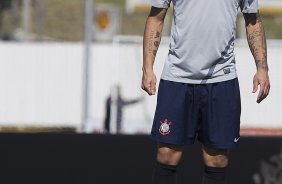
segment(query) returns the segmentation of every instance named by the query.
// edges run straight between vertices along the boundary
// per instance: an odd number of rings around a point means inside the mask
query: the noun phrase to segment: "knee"
[[[168,148],[159,148],[158,150],[157,159],[160,163],[172,165],[171,163],[173,162],[172,156],[174,155],[174,151]]]
[[[228,164],[228,158],[225,156],[219,155],[214,157],[213,157],[206,160],[205,164],[210,167],[226,167]]]
[[[172,165],[178,165],[180,158],[181,160],[182,152],[182,148],[178,147],[176,147],[165,145],[167,146],[159,146],[157,156],[157,161],[163,164]]]
[[[204,161],[206,166],[213,167],[224,167],[228,166],[228,160],[229,162],[228,155],[228,151],[226,150],[221,150],[213,149],[207,150],[208,149],[204,150]]]

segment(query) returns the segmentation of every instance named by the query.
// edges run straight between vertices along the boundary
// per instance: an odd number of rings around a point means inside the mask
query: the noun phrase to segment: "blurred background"
[[[0,0],[0,137],[1,145],[9,145],[6,157],[14,160],[15,165],[19,164],[18,153],[24,150],[29,149],[34,151],[27,152],[20,162],[26,158],[32,159],[37,154],[45,156],[48,150],[63,149],[62,145],[66,145],[66,150],[62,151],[67,155],[74,151],[71,156],[67,157],[72,163],[79,156],[88,158],[94,162],[92,156],[98,154],[97,159],[106,153],[111,154],[120,149],[106,149],[107,151],[88,150],[100,145],[128,144],[136,148],[136,143],[146,142],[150,131],[156,103],[156,96],[150,97],[141,90],[142,44],[142,38],[145,22],[150,9],[149,0]],[[238,13],[237,30],[236,53],[238,73],[240,82],[242,103],[241,134],[249,139],[243,143],[243,149],[252,156],[256,155],[248,166],[249,172],[241,171],[242,176],[247,173],[250,180],[246,183],[265,184],[271,181],[278,184],[282,184],[282,179],[273,175],[281,173],[282,161],[281,145],[282,129],[281,97],[282,91],[281,80],[282,61],[282,0],[260,0],[260,11],[265,29],[268,45],[270,76],[272,88],[269,97],[259,105],[255,102],[257,94],[252,94],[252,80],[256,70],[254,61],[246,41],[244,22],[242,14]],[[170,31],[172,23],[172,7],[166,16],[163,37],[155,63],[155,71],[159,80],[168,49]],[[39,137],[22,137],[13,133],[76,133],[82,136],[78,138],[68,137],[45,138]],[[109,137],[116,134],[130,136],[125,138],[104,138],[88,137],[86,136],[105,134]],[[132,156],[125,159],[122,151],[115,153],[122,158],[122,163],[134,162]],[[73,150],[82,142],[84,143],[86,155]],[[65,160],[65,154],[59,156],[49,157],[56,160]],[[136,152],[127,152],[133,155],[143,151],[139,146]],[[242,153],[238,163],[246,163]],[[132,174],[131,177],[139,177],[141,170]],[[274,161],[275,167],[267,162],[261,159]],[[45,140],[47,146],[43,148],[40,141]],[[26,149],[22,147],[14,147],[22,144],[27,145]],[[82,167],[81,162],[77,160],[76,166]],[[41,150],[40,154],[35,150],[38,145]],[[251,146],[255,146],[251,152],[246,151]],[[155,147],[151,145],[148,149],[153,152]],[[100,178],[107,176],[106,170],[104,175],[99,173]],[[149,160],[154,158],[147,156],[141,158]],[[68,169],[66,175],[72,175]],[[139,180],[146,184],[148,180]],[[26,164],[36,162],[29,160]],[[35,169],[42,166],[33,165]],[[12,133],[10,138],[6,133]],[[72,183],[77,180],[67,180]],[[238,169],[237,164],[233,169]]]
[[[0,131],[9,132],[65,131],[95,133],[104,133],[145,134],[149,133],[155,108],[156,97],[148,97],[140,89],[142,58],[142,36],[146,19],[150,8],[149,0],[95,0],[91,1],[75,0],[0,0],[0,50],[1,54],[0,63],[0,103]],[[255,66],[245,39],[244,21],[241,12],[238,16],[237,42],[236,49],[238,70],[242,92],[242,131],[272,131],[282,127],[280,110],[278,105],[282,101],[279,97],[282,89],[279,83],[279,72],[281,68],[282,38],[282,0],[260,0],[260,7],[269,47],[269,61],[272,90],[268,99],[260,105],[255,104],[255,95],[251,94],[252,84],[252,76],[255,71]],[[165,24],[162,44],[159,51],[155,67],[156,75],[160,75],[167,51],[172,20],[172,9],[170,9]]]

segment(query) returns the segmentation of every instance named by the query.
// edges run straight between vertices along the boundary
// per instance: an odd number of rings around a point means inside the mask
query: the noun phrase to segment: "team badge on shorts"
[[[171,131],[170,127],[172,124],[171,120],[169,123],[167,119],[166,119],[162,122],[161,120],[160,123],[161,124],[159,130],[160,134],[164,135],[168,135]]]

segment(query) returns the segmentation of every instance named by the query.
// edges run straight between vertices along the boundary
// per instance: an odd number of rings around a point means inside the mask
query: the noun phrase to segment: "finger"
[[[268,93],[267,94],[271,93],[270,92],[270,88],[271,88],[269,83],[268,88],[268,92],[267,90]]]
[[[264,95],[267,97],[269,93],[269,84],[267,84],[265,88]]]
[[[149,85],[146,86],[144,83],[142,83],[141,88],[146,92],[149,94]]]
[[[152,94],[152,88],[150,84],[149,84],[144,88],[146,88],[146,92],[149,93],[147,94],[151,96]]]
[[[156,91],[156,85],[157,84],[153,83],[152,82],[150,91],[152,95],[155,95]]]
[[[144,80],[143,80],[141,84],[141,88],[148,93],[149,93],[150,83],[151,82],[148,82]]]
[[[269,95],[270,89],[270,85],[268,84],[267,88],[265,89],[267,89],[265,94],[265,98]]]
[[[268,96],[263,94],[260,99],[257,100],[257,103],[260,103]]]
[[[256,93],[258,89],[258,84],[259,84],[257,79],[254,79],[253,84],[253,93]]]
[[[141,87],[142,89],[142,91],[143,89],[146,93],[147,91],[146,87],[143,83]]]
[[[257,98],[257,103],[260,103],[267,97],[263,94],[258,100]]]
[[[259,93],[257,97],[257,101],[259,104],[262,100],[264,95],[265,85],[266,84],[260,84],[260,88]]]
[[[268,95],[270,90],[270,85],[268,81],[265,85],[265,89],[261,99],[260,99],[259,103],[265,99]]]

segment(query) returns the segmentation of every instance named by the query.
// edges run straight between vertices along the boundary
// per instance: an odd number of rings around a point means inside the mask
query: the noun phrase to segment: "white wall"
[[[81,110],[82,68],[83,48],[80,43],[59,43],[46,43],[42,44],[24,43],[8,43],[0,42],[0,126],[5,126],[9,125],[18,126],[26,125],[47,126],[71,126],[80,127]],[[105,99],[109,95],[111,86],[115,82],[121,84],[124,98],[128,99],[137,98],[143,96],[144,100],[143,102],[132,106],[125,109],[124,118],[124,126],[127,132],[149,132],[155,108],[156,96],[148,97],[140,88],[142,57],[142,52],[141,45],[135,44],[123,44],[115,48],[110,44],[94,44],[92,49],[93,55],[93,60],[91,64],[90,85],[90,111],[91,115],[88,130],[93,128],[98,129],[102,129],[105,106]],[[238,44],[236,48],[237,65],[241,89],[242,103],[242,125],[253,127],[282,127],[282,114],[280,109],[282,89],[279,72],[282,70],[282,42],[279,43],[269,44],[269,63],[272,88],[269,98],[265,101],[258,105],[255,101],[257,94],[252,94],[252,78],[255,72],[255,65],[246,43]],[[155,70],[159,80],[163,63],[167,54],[167,45],[161,45],[155,64]]]
[[[281,77],[282,65],[282,42],[273,43],[269,42],[268,45],[268,61],[270,70],[269,72],[271,84],[271,91],[268,98],[260,104],[255,103],[257,94],[252,94],[252,83],[254,74],[256,70],[253,58],[246,43],[245,44],[241,44],[236,47],[237,65],[238,73],[240,82],[242,103],[242,116],[241,121],[243,126],[258,127],[282,127],[282,114],[281,108],[282,100],[280,97],[282,93]]]
[[[34,44],[4,43],[0,43],[0,121],[1,125],[27,125],[50,126],[65,126],[63,125],[77,126],[80,119],[81,73],[81,63],[82,47],[77,44]]]

